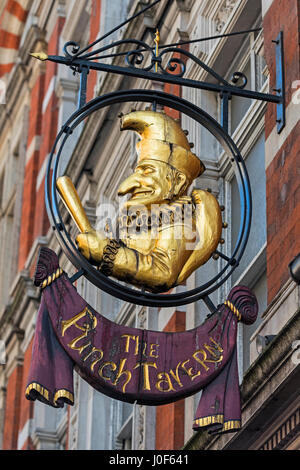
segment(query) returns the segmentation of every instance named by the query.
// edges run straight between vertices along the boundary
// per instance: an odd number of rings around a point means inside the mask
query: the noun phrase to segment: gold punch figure
[[[191,150],[186,135],[176,121],[164,113],[151,111],[135,111],[121,117],[121,130],[132,130],[137,132],[141,138],[137,145],[138,162],[134,172],[119,186],[118,196],[130,196],[123,208],[127,214],[139,214],[139,208],[143,207],[148,213],[146,229],[139,230],[145,218],[128,215],[120,218],[120,233],[124,233],[121,239],[111,239],[107,234],[98,232],[92,228],[85,214],[78,196],[69,178],[65,176],[58,179],[57,186],[64,202],[81,232],[76,240],[80,252],[93,264],[97,266],[104,274],[146,289],[151,292],[165,292],[182,283],[199,267],[207,262],[216,249],[221,237],[222,225],[221,211],[217,200],[210,192],[196,189],[188,197],[188,190],[195,178],[199,177],[205,170],[203,163]],[[159,207],[156,222],[156,230],[153,230],[153,218],[148,217],[154,207]],[[177,217],[187,213],[191,215],[186,223],[186,217]]]

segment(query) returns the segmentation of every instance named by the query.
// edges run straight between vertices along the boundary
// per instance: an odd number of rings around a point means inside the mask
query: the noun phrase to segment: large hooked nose
[[[141,187],[141,184],[138,179],[136,174],[134,172],[133,174],[129,176],[126,180],[122,182],[118,190],[118,196],[123,196],[129,193],[131,193],[136,189]]]

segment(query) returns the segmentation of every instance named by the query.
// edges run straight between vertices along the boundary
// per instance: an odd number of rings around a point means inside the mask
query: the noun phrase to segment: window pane
[[[249,175],[252,193],[253,208],[252,215],[252,221],[249,239],[246,249],[239,266],[234,272],[232,276],[232,282],[235,283],[249,265],[254,258],[265,243],[266,239],[266,189],[265,166],[264,134],[262,134],[250,152],[246,160],[246,165]],[[231,199],[232,203],[231,210],[231,236],[232,250],[234,249],[239,231],[240,217],[239,213],[240,209],[240,204],[238,188],[235,176],[231,185]]]
[[[253,334],[256,330],[261,322],[262,315],[265,310],[267,306],[267,276],[265,271],[264,274],[259,278],[255,284],[251,289],[255,295],[257,299],[259,307],[258,316],[255,324],[243,326],[243,368],[244,374],[251,364],[250,349],[250,339]]]
[[[251,100],[247,98],[242,98],[238,96],[232,96],[231,103],[231,134],[236,130],[246,113],[251,104]],[[249,59],[245,67],[242,71],[248,79],[248,82],[244,89],[249,90],[251,89],[251,63]]]

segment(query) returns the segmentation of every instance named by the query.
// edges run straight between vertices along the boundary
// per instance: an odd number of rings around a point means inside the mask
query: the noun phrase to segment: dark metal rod
[[[225,34],[208,37],[197,39],[175,43],[163,45],[159,45],[159,49],[162,49],[170,47],[178,47],[178,46],[207,41],[225,37],[235,36],[236,35],[247,34],[253,32],[261,31],[263,29],[261,28],[255,28],[257,29],[253,29],[242,31],[231,33],[227,33]],[[107,55],[100,56],[93,59],[95,60],[114,57],[126,55],[129,51],[125,51],[125,52],[116,53]],[[136,51],[139,52],[146,52],[146,49],[140,49]],[[150,47],[153,51],[156,48],[150,46]]]
[[[85,273],[84,269],[79,270],[77,273],[76,273],[69,279],[72,284],[73,284],[81,277],[85,274]]]
[[[226,133],[228,133],[229,125],[229,101],[231,98],[230,94],[225,92],[223,93],[221,93],[221,124]]]
[[[230,265],[234,266],[236,263],[237,262],[236,259],[232,258],[230,258],[221,252],[217,250],[216,249],[214,253],[219,256],[223,259],[228,262],[230,262]]]
[[[283,37],[283,31],[280,31],[279,35],[275,41],[276,47],[276,90],[282,97],[282,102],[277,105],[277,119],[276,117],[277,125],[277,129],[278,135],[285,126],[286,117],[285,114],[285,79],[284,60]]]
[[[69,66],[78,67],[86,66],[94,70],[107,72],[136,77],[168,83],[173,83],[178,85],[218,92],[227,92],[232,95],[269,102],[277,103],[281,103],[283,98],[281,96],[268,94],[239,88],[234,86],[229,86],[216,84],[177,77],[175,75],[166,73],[162,74],[158,74],[150,71],[145,72],[144,70],[132,67],[123,67],[83,60],[79,58],[71,62],[70,59],[60,56],[49,56],[48,60]]]
[[[178,43],[175,43],[167,45],[163,45],[159,46],[159,48],[163,48],[177,46],[183,45],[200,42],[217,39],[225,37],[229,37],[237,35],[246,34],[253,32],[261,31],[264,28],[257,28],[253,29],[241,31],[231,33],[227,33],[214,36],[206,37],[203,38],[186,41],[182,41]]]
[[[156,0],[155,2],[149,5],[140,11],[111,30],[95,41],[83,49],[79,50],[73,57],[75,58],[79,56],[85,52],[86,51],[90,49],[97,44],[102,41],[107,37],[109,36],[119,29],[124,26],[137,17],[141,15],[149,9],[151,8],[161,1],[162,0]]]
[[[82,67],[81,72],[80,82],[80,86],[78,98],[78,110],[86,104],[87,84],[87,77],[89,73],[89,68],[85,67]]]
[[[212,314],[213,313],[217,310],[217,309],[212,301],[209,297],[208,294],[206,297],[205,295],[202,299]]]

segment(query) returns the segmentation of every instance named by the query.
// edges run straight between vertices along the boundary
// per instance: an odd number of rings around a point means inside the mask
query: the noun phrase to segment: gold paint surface
[[[66,176],[58,178],[56,184],[63,201],[64,202],[74,221],[78,228],[82,232],[89,232],[93,230],[91,225],[86,215],[80,200],[77,192],[70,178]]]
[[[79,249],[84,256],[107,275],[153,292],[166,292],[175,286],[182,283],[197,269],[208,261],[220,242],[222,231],[222,223],[221,210],[217,200],[211,192],[195,189],[189,197],[188,190],[193,180],[205,171],[205,167],[199,158],[191,152],[186,136],[177,121],[162,113],[151,111],[136,111],[123,116],[121,122],[121,130],[134,130],[140,135],[141,139],[137,146],[139,154],[137,166],[134,171],[120,186],[118,192],[119,196],[129,196],[123,207],[125,218],[119,217],[120,227],[120,240],[110,239],[107,234],[98,232],[92,227],[86,215],[76,191],[70,178],[63,176],[57,180],[57,187],[64,202],[80,232],[76,240]],[[151,219],[153,207],[158,207],[159,213],[156,226]],[[131,213],[139,214],[140,206],[146,210],[145,217],[139,216],[131,217]]]
[[[46,53],[40,52],[38,53],[30,53],[30,57],[31,56],[41,61],[46,61],[48,59],[48,55]]]
[[[215,364],[223,362],[223,347],[211,337],[201,345],[197,345],[197,350],[184,360],[179,362],[168,370],[159,368],[158,361],[150,359],[155,358],[159,359],[159,343],[142,344],[138,335],[119,335],[118,340],[121,347],[120,351],[120,358],[117,362],[111,361],[109,350],[101,349],[88,340],[77,346],[78,342],[84,340],[91,331],[100,323],[86,307],[82,312],[76,314],[71,318],[63,323],[61,329],[62,338],[68,329],[73,327],[73,331],[67,347],[76,351],[82,362],[87,363],[90,372],[101,378],[124,393],[138,375],[142,378],[141,385],[144,391],[158,391],[163,394],[180,390],[187,379],[192,382],[198,379],[209,371],[207,364]],[[31,384],[25,394],[29,394],[31,389],[35,389],[45,397],[49,392],[38,384]],[[77,337],[78,329],[82,334]],[[81,320],[82,326],[77,324]],[[232,426],[231,422],[225,426]],[[147,348],[149,353],[144,354]]]

